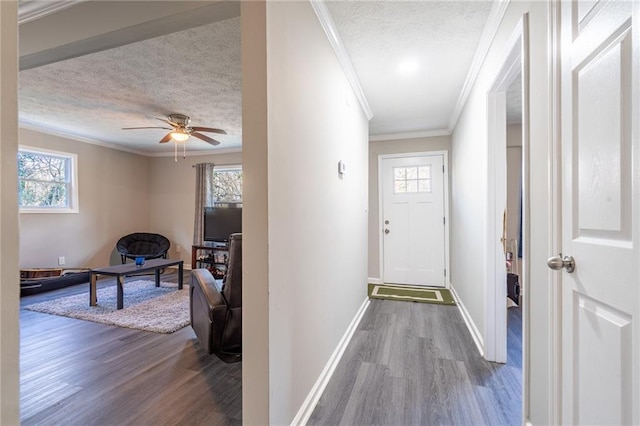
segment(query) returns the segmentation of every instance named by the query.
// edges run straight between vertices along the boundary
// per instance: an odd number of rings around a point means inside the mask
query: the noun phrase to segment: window
[[[77,175],[76,171],[77,155],[36,148],[21,147],[18,152],[18,199],[20,211],[24,213],[78,213],[77,186]]]
[[[425,166],[393,167],[394,184],[394,193],[431,193],[431,166]]]
[[[217,202],[242,202],[242,169],[236,168],[232,169],[215,169],[213,175],[214,183],[213,187],[214,195],[214,200]]]

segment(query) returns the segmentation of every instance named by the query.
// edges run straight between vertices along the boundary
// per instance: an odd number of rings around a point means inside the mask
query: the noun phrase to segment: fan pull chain
[[[177,141],[174,140],[174,161],[177,162]]]
[[[187,141],[183,142],[183,159],[186,159],[186,142]]]

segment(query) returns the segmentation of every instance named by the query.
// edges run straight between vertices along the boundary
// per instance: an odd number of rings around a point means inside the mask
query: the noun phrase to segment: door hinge
[[[447,276],[447,272],[445,267],[444,272],[444,277],[446,277]]]
[[[446,225],[446,217],[443,217],[443,225]]]
[[[443,174],[445,171],[445,167],[443,164],[442,169]]]

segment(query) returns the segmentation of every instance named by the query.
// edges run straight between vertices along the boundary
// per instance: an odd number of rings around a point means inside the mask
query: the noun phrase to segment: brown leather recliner
[[[237,233],[230,236],[229,247],[229,256],[227,270],[222,286],[218,285],[210,272],[206,269],[196,269],[191,271],[190,302],[190,309],[191,325],[198,339],[209,354],[214,354],[227,363],[241,361],[242,345],[242,234]]]

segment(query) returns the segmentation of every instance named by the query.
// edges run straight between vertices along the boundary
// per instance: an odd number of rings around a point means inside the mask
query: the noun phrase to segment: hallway
[[[509,361],[506,365],[487,362],[479,354],[457,308],[449,306],[381,300],[372,301],[308,423],[315,425],[368,425],[372,424],[401,425],[445,425],[520,424],[522,383],[521,346],[509,347]],[[520,310],[512,307],[509,311],[509,342],[521,329]]]

